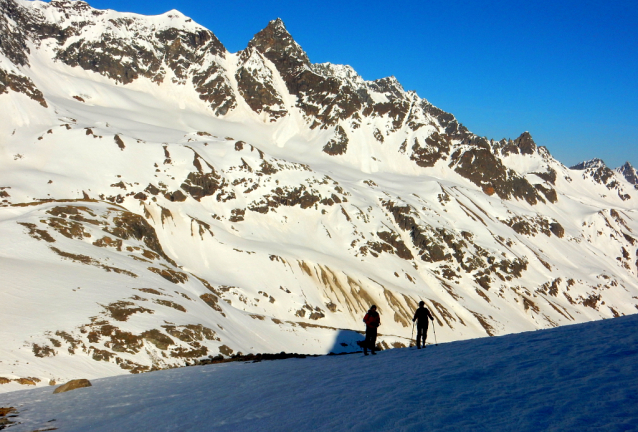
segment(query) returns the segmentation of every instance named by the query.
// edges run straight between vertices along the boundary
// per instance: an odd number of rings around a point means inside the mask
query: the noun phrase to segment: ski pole
[[[411,342],[409,343],[413,344],[412,343],[414,339],[413,340],[414,332],[414,321],[413,324],[411,338]]]
[[[435,341],[435,346],[438,346],[438,342],[437,341],[435,327],[434,320],[432,320],[432,324],[434,333]]]

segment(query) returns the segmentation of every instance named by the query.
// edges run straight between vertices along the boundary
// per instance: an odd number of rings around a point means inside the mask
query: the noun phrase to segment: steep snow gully
[[[18,412],[9,430],[13,432],[59,429],[65,431],[288,431],[365,431],[372,430],[395,431],[571,431],[638,431],[638,316],[625,317],[503,336],[445,343],[419,350],[406,348],[384,351],[373,357],[358,354],[250,363],[231,363],[167,370],[138,375],[128,375],[94,380],[92,387],[54,395],[51,387],[2,394],[0,406],[13,406]]]

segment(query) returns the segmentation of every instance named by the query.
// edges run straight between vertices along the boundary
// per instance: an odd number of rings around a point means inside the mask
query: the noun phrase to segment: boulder
[[[70,381],[63,385],[58,387],[54,390],[53,394],[61,393],[73,390],[80,388],[93,386],[92,385],[89,380],[85,379],[76,379]]]

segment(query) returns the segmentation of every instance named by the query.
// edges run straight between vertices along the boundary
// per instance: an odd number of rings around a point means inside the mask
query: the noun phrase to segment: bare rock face
[[[537,147],[530,133],[529,132],[525,132],[516,139],[512,141],[511,138],[508,142],[503,141],[500,143],[502,147],[501,152],[504,156],[511,154],[531,155],[536,152]]]
[[[0,69],[0,94],[7,93],[9,89],[15,92],[22,93],[41,104],[45,108],[48,106],[41,91],[37,88],[30,78],[16,74],[4,71],[5,70]]]
[[[310,68],[311,64],[306,53],[303,50],[293,39],[286,29],[281,18],[270,22],[267,27],[255,35],[253,39],[248,43],[248,48],[254,48],[263,54],[272,62],[273,62],[282,75],[292,93],[297,94],[293,85],[297,82],[294,75]]]
[[[616,171],[622,175],[628,182],[634,185],[638,185],[638,173],[634,167],[627,161],[623,166],[616,169]]]
[[[347,147],[349,140],[345,131],[342,126],[337,126],[335,130],[335,137],[332,139],[324,146],[323,151],[328,154],[334,156],[343,154],[347,151]]]
[[[19,29],[30,27],[30,23],[28,15],[21,6],[14,2],[9,0],[2,0],[0,3],[0,35],[0,54],[6,56],[7,59],[15,65],[21,67],[29,65],[28,56],[30,51],[28,45],[27,33]],[[31,79],[14,70],[0,68],[0,94],[6,93],[10,90],[15,92],[22,93],[41,104],[43,107],[47,107],[42,93],[37,88]]]
[[[509,199],[514,198],[523,199],[532,205],[544,200],[537,189],[532,186],[527,180],[505,166],[502,162],[494,153],[488,141],[484,138],[476,137],[465,142],[466,146],[458,149],[452,154],[450,166],[458,173],[480,187],[489,195],[496,193],[501,199]]]
[[[11,62],[19,66],[25,66],[29,64],[28,59],[29,49],[27,45],[27,38],[25,32],[19,30],[21,26],[26,26],[28,21],[27,16],[22,7],[13,1],[9,0],[0,0],[0,34],[4,35],[0,39],[0,53],[5,55]]]
[[[58,387],[54,390],[53,394],[56,394],[71,391],[80,388],[89,387],[93,386],[92,385],[89,380],[85,379],[76,379],[70,381],[63,385]]]
[[[272,122],[278,120],[277,119],[286,115],[288,111],[284,108],[284,103],[281,96],[274,87],[272,71],[266,66],[264,58],[260,52],[250,47],[241,52],[239,59],[239,64],[235,77],[237,81],[239,92],[251,109],[257,113],[267,112]]]

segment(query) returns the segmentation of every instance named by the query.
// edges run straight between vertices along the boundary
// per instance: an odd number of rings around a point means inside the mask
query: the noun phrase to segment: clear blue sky
[[[474,133],[491,138],[514,138],[528,130],[539,145],[545,145],[558,160],[569,166],[598,156],[613,168],[627,161],[638,167],[638,1],[539,0],[413,1],[291,1],[287,0],[233,1],[158,0],[154,1],[88,0],[92,7],[156,15],[175,8],[212,31],[231,53],[243,49],[251,38],[274,18],[281,17],[292,35],[307,53],[312,62],[327,62],[350,65],[369,81],[394,74],[406,90],[413,90],[440,108],[453,114]]]

